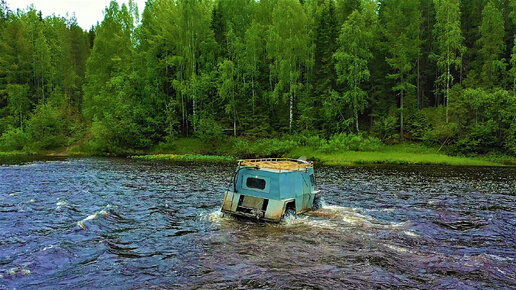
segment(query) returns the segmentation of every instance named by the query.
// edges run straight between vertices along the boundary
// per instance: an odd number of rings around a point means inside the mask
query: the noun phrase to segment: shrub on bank
[[[37,107],[35,112],[28,122],[26,130],[31,138],[31,142],[28,146],[36,150],[45,150],[57,148],[65,145],[68,133],[68,121],[62,111],[57,108],[52,106],[49,104],[44,104]]]
[[[20,128],[9,128],[5,133],[0,136],[0,150],[5,151],[13,151],[22,150],[30,141],[30,136],[25,131]]]
[[[250,141],[245,139],[239,138],[234,138],[232,141],[232,147],[231,152],[233,155],[245,157],[273,157],[285,155],[300,144],[294,140],[284,140],[268,138],[269,139],[259,139],[254,141]]]
[[[29,119],[27,120],[24,128],[11,128],[4,133],[0,138],[0,146],[1,150],[11,151],[16,150],[35,151],[53,149],[66,145],[69,126],[66,116],[61,110],[47,103],[39,105]]]
[[[319,149],[325,153],[329,153],[341,151],[376,151],[382,148],[383,144],[379,138],[373,137],[365,137],[359,133],[359,135],[353,134],[340,133],[332,136],[327,142],[323,142]]]

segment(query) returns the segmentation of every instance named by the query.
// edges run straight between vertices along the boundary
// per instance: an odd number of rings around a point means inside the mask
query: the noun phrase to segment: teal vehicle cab
[[[315,183],[313,163],[307,161],[282,158],[267,158],[265,159],[253,159],[239,160],[233,182],[232,189],[224,193],[222,208],[222,212],[234,215],[275,222],[279,222],[285,215],[294,214],[299,214],[312,209],[318,209],[321,205],[320,191],[315,190]]]

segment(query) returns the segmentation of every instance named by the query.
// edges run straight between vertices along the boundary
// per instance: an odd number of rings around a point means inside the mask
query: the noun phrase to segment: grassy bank
[[[421,150],[427,152],[414,152],[411,147],[397,146],[387,146],[379,151],[370,152],[350,151],[330,153],[326,153],[318,151],[314,151],[310,148],[299,148],[289,153],[289,157],[300,156],[305,156],[310,159],[312,159],[321,164],[328,165],[353,165],[376,164],[397,164],[420,165],[437,165],[460,166],[497,166],[512,165],[509,163],[505,163],[492,161],[486,158],[479,158],[451,156],[445,154],[433,152],[433,150]]]
[[[145,160],[155,160],[178,161],[195,162],[218,163],[230,163],[234,162],[238,159],[231,156],[209,155],[187,154],[183,155],[169,154],[155,154],[153,155],[139,155],[131,156],[132,159]]]
[[[401,144],[397,145],[383,146],[375,151],[354,151],[350,150],[335,152],[325,152],[317,148],[306,146],[298,146],[289,150],[288,152],[275,156],[294,158],[298,158],[304,156],[310,160],[314,160],[318,165],[343,166],[385,164],[426,165],[467,166],[516,166],[516,158],[511,156],[499,155],[471,157],[451,156],[444,153],[440,152],[439,148],[425,146],[418,144]],[[208,162],[232,162],[237,161],[238,157],[229,156],[236,151],[227,147],[217,151],[217,155],[208,155],[202,154],[206,147],[200,146],[197,141],[187,144],[183,140],[179,143],[183,145],[174,154],[164,154],[160,153],[148,155],[133,156],[134,159],[151,160],[189,161]],[[186,154],[188,147],[198,154]],[[258,156],[240,156],[240,158],[256,157]]]
[[[134,159],[141,160],[159,160],[216,163],[230,163],[242,158],[271,157],[282,157],[297,158],[303,156],[321,165],[340,165],[344,166],[378,164],[436,165],[459,166],[516,166],[516,157],[500,154],[468,157],[447,155],[443,148],[431,147],[416,143],[409,143],[393,145],[384,145],[372,144],[367,140],[356,143],[337,142],[308,142],[288,140],[284,141],[273,139],[264,139],[253,142],[242,139],[236,139],[229,142],[224,142],[219,145],[207,144],[196,138],[181,138],[167,144],[161,144],[146,152],[142,151],[126,152],[122,154],[104,154],[80,151],[74,147],[51,151],[41,152],[35,156],[47,157],[58,156],[130,156]],[[33,154],[17,151],[15,152],[0,152],[0,158],[6,158]]]
[[[19,151],[1,152],[0,150],[0,157],[8,157],[21,156],[25,156],[30,155],[30,153]]]

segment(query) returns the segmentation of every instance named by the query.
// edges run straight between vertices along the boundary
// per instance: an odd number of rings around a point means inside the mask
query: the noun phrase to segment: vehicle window
[[[313,174],[310,174],[310,180],[312,184],[312,186],[315,186],[315,178]]]
[[[266,182],[264,179],[258,178],[248,177],[246,180],[246,186],[249,188],[253,188],[261,190],[264,190],[266,186]]]

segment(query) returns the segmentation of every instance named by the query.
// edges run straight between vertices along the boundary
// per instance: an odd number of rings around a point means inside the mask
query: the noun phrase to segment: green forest
[[[0,151],[38,152],[65,148],[99,154],[122,154],[126,152],[174,151],[182,139],[213,148],[237,148],[236,154],[246,155],[242,150],[253,146],[262,148],[260,155],[276,155],[297,146],[311,146],[329,152],[344,150],[374,150],[380,146],[413,143],[442,148],[451,154],[462,155],[496,153],[516,156],[516,0],[148,0],[144,8],[131,3],[120,5],[114,0],[105,8],[103,21],[86,30],[80,27],[74,17],[44,16],[34,6],[13,12],[3,0],[0,6]]]

